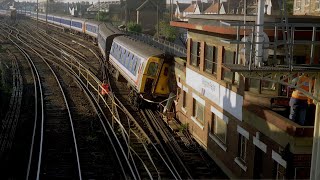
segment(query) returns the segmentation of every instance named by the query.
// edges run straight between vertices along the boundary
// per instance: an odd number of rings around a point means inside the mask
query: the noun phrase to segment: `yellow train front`
[[[165,56],[163,52],[155,48],[140,41],[134,40],[126,36],[120,36],[115,38],[114,39],[110,51],[109,62],[113,67],[115,69],[115,73],[119,74],[127,80],[131,87],[131,91],[129,96],[129,100],[135,105],[138,105],[139,101],[141,97],[146,100],[151,100],[162,99],[170,94],[168,79],[169,77],[169,67],[170,57]]]

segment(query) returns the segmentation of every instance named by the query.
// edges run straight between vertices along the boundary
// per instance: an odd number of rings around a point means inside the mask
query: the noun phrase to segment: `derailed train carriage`
[[[127,80],[131,87],[130,98],[129,100],[136,106],[140,106],[140,102],[141,96],[148,100],[154,100],[161,99],[169,95],[170,91],[168,83],[169,73],[169,63],[171,59],[170,56],[167,56],[161,51],[140,41],[137,41],[129,37],[125,36],[119,36],[114,38],[111,48],[108,62],[116,69],[116,72],[118,72]]]
[[[97,40],[99,48],[108,66],[108,69],[117,74],[123,76],[130,86],[130,101],[136,106],[140,106],[141,99],[150,100],[158,100],[168,96],[170,92],[169,85],[169,64],[174,59],[170,56],[165,55],[165,53],[159,50],[154,47],[140,41],[135,40],[125,35],[125,33],[119,30],[108,23],[102,23],[84,19],[48,14],[48,22],[90,37]],[[39,14],[39,19],[45,21],[46,19],[45,14]],[[34,20],[36,17],[36,13],[28,13]]]

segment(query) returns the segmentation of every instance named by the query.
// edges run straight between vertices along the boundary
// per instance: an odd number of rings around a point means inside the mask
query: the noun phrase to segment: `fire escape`
[[[246,22],[246,6],[244,6],[244,22],[221,21],[221,25],[235,27],[237,30],[237,36],[236,40],[223,40],[224,43],[236,44],[236,52],[237,62],[234,64],[223,64],[223,68],[228,71],[240,73],[246,78],[264,80],[292,87],[302,92],[308,97],[313,99],[316,106],[316,113],[315,118],[311,168],[310,177],[313,180],[320,179],[320,65],[314,63],[316,45],[320,45],[319,36],[320,24],[314,23],[305,19],[299,23],[290,21],[288,17],[286,1],[278,0],[280,10],[280,14],[274,22],[264,22],[265,18],[264,16],[265,0],[259,0],[257,4],[258,6],[257,17],[255,22]],[[303,45],[310,46],[310,60],[309,64],[298,64],[294,62],[294,51],[298,45]],[[307,74],[310,78],[315,80],[314,90],[305,91],[301,88],[302,84],[295,84],[291,81],[296,77],[298,73],[302,73]],[[302,30],[308,33],[309,40],[302,40],[294,37]],[[273,31],[273,37],[269,41],[266,31]],[[279,63],[277,58],[280,54],[281,53],[283,58]],[[242,56],[245,62],[243,62],[238,58]]]

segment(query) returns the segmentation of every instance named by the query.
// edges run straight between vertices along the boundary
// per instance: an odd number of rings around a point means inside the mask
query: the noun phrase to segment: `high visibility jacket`
[[[297,82],[298,86],[299,85],[301,84],[300,88],[302,88],[304,90],[308,92],[309,91],[309,87],[312,87],[312,84],[310,84],[310,80],[309,78],[304,76],[300,76]],[[308,99],[308,97],[302,93],[302,92],[298,90],[294,90],[292,94],[292,97],[297,99],[306,100]]]
[[[107,84],[102,84],[102,88],[101,93],[103,95],[105,95],[109,93],[109,85]]]

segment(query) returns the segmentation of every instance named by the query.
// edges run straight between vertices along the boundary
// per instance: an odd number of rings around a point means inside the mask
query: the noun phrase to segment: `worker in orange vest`
[[[308,97],[305,95],[300,91],[296,89],[295,89],[292,94],[289,102],[290,108],[290,112],[289,119],[290,119],[297,123],[301,125],[305,125],[306,119],[306,112],[308,105]],[[311,88],[312,84],[310,84],[310,78],[307,76],[309,75],[302,74],[302,75],[294,79],[295,83],[301,86],[299,87],[308,92],[309,92],[309,88]]]
[[[106,84],[104,80],[101,86],[102,86],[101,94],[104,96],[108,94],[109,94],[109,86],[107,83]]]

